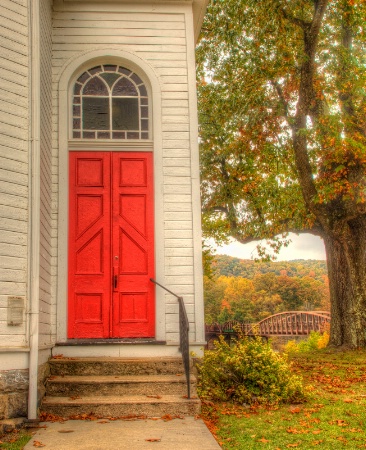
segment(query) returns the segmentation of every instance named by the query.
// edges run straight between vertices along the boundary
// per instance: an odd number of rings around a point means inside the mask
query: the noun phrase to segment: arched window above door
[[[94,139],[149,139],[149,130],[148,96],[146,87],[138,75],[130,70],[118,65],[105,64],[96,66],[84,72],[77,80],[74,86],[73,101],[73,138]]]

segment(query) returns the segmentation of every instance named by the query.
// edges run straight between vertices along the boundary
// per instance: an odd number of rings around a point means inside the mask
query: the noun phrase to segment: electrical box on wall
[[[24,317],[25,299],[24,297],[14,296],[9,296],[8,299],[7,326],[18,326],[24,324]]]

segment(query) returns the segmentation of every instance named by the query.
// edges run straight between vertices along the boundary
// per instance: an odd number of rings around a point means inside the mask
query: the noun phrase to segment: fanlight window
[[[74,86],[73,107],[73,138],[100,139],[149,139],[148,102],[147,90],[142,80],[130,70],[116,65],[99,65],[88,70],[79,77]]]

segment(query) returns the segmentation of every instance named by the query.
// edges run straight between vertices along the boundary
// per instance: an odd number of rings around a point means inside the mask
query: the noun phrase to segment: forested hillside
[[[257,262],[249,260],[242,260],[223,255],[219,255],[214,257],[211,263],[212,277],[204,277],[206,323],[223,322],[233,319],[246,322],[257,322],[268,316],[279,312],[291,310],[329,310],[329,291],[327,271],[325,261],[309,260],[299,260],[275,262]]]

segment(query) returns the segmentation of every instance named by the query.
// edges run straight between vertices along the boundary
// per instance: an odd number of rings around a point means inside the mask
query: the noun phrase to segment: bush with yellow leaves
[[[199,376],[198,381],[198,391],[201,398],[219,401],[226,401],[231,400],[242,403],[251,404],[267,404],[272,405],[284,402],[301,402],[305,398],[303,385],[300,377],[292,373],[286,355],[282,355],[273,351],[269,343],[258,337],[250,338],[241,337],[233,346],[228,345],[222,337],[215,344],[215,349],[206,352],[203,361],[198,367]]]
[[[307,340],[296,343],[296,341],[292,340],[287,343],[284,348],[285,353],[303,353],[325,348],[326,348],[329,342],[329,334],[326,330],[323,334],[312,330]]]

